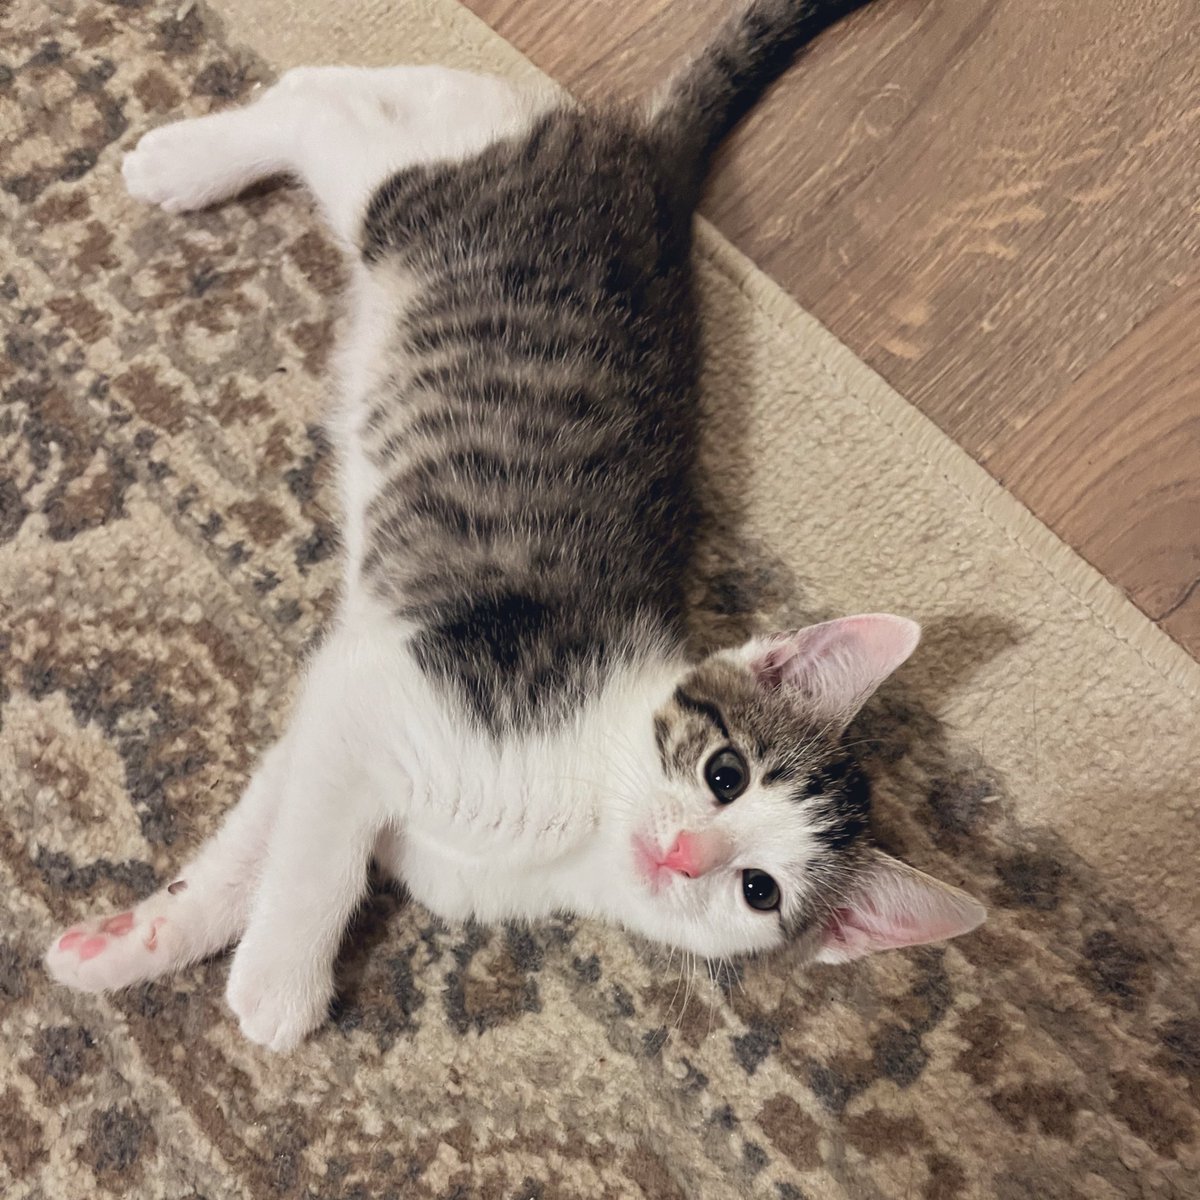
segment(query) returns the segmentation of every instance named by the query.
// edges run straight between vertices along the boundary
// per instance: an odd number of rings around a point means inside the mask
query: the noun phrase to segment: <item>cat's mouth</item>
[[[657,895],[667,883],[671,872],[663,864],[663,856],[659,847],[642,834],[634,834],[631,840],[634,861],[637,872],[645,881],[651,893]]]

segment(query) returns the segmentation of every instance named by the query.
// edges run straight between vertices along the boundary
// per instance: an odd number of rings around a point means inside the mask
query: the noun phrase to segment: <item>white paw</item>
[[[226,194],[225,178],[228,171],[228,151],[211,116],[174,123],[154,130],[143,136],[135,149],[124,156],[122,172],[129,194],[138,200],[157,205],[169,212],[182,212],[201,208]]]
[[[274,961],[249,954],[243,945],[235,955],[226,992],[227,1003],[239,1020],[241,1031],[251,1041],[277,1052],[290,1051],[326,1020],[333,991],[333,977],[327,973],[324,979],[308,962]]]
[[[171,945],[173,938],[171,922],[151,905],[143,904],[136,909],[105,918],[97,918],[71,927],[56,937],[43,959],[51,976],[60,983],[78,990],[93,992],[113,990],[156,977],[169,968],[172,962]]]

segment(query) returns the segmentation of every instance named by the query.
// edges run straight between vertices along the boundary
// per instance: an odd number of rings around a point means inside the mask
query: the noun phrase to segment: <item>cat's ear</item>
[[[874,852],[851,897],[834,911],[824,927],[815,960],[830,963],[846,962],[877,951],[945,940],[974,930],[986,917],[986,909],[971,896],[879,851]]]
[[[920,627],[913,621],[887,614],[869,614],[842,618],[749,643],[741,652],[762,686],[771,689],[789,689],[816,716],[844,728],[880,684],[909,657],[919,641]]]

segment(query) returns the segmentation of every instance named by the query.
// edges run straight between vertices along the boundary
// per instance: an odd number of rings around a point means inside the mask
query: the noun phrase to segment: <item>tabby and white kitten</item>
[[[975,900],[873,849],[867,831],[869,788],[839,739],[856,710],[917,645],[918,626],[897,616],[856,616],[754,642],[692,662],[683,649],[683,585],[696,527],[697,323],[689,259],[693,210],[712,148],[807,39],[854,4],[755,0],[644,111],[599,113],[519,96],[503,81],[440,68],[294,70],[247,108],[174,124],[147,134],[123,164],[130,194],[174,212],[202,208],[277,172],[296,175],[312,190],[353,261],[349,331],[340,355],[340,403],[331,423],[340,465],[346,570],[338,614],[313,662],[287,732],[265,756],[237,807],[175,881],[128,912],[79,924],[56,938],[46,957],[50,973],[71,987],[103,991],[154,978],[238,942],[226,994],[247,1038],[282,1051],[326,1019],[338,943],[365,890],[371,857],[447,921],[533,919],[561,911],[610,920],[649,938],[705,956],[734,956],[795,944],[801,957],[831,962],[965,933],[985,915]]]

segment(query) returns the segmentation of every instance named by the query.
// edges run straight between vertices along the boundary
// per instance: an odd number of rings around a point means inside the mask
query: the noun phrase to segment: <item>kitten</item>
[[[869,787],[840,740],[849,719],[917,644],[918,626],[897,616],[861,615],[754,641],[695,663],[683,650],[683,587],[696,525],[697,321],[689,260],[693,211],[712,149],[803,42],[854,4],[756,0],[643,111],[599,113],[522,97],[503,81],[440,68],[294,70],[247,108],[170,125],[145,136],[123,165],[129,192],[174,213],[200,208],[277,172],[296,175],[312,190],[353,261],[349,331],[340,355],[340,403],[331,421],[344,505],[345,590],[285,735],[265,756],[236,808],[175,881],[128,912],[76,926],[55,939],[45,961],[56,980],[83,990],[115,989],[177,969],[237,942],[226,996],[246,1036],[277,1051],[292,1047],[326,1018],[338,943],[365,890],[371,857],[446,921],[530,920],[561,911],[610,920],[653,940],[709,957],[750,954],[792,944],[804,959],[832,962],[966,933],[985,915],[975,900],[873,849],[868,835]]]

